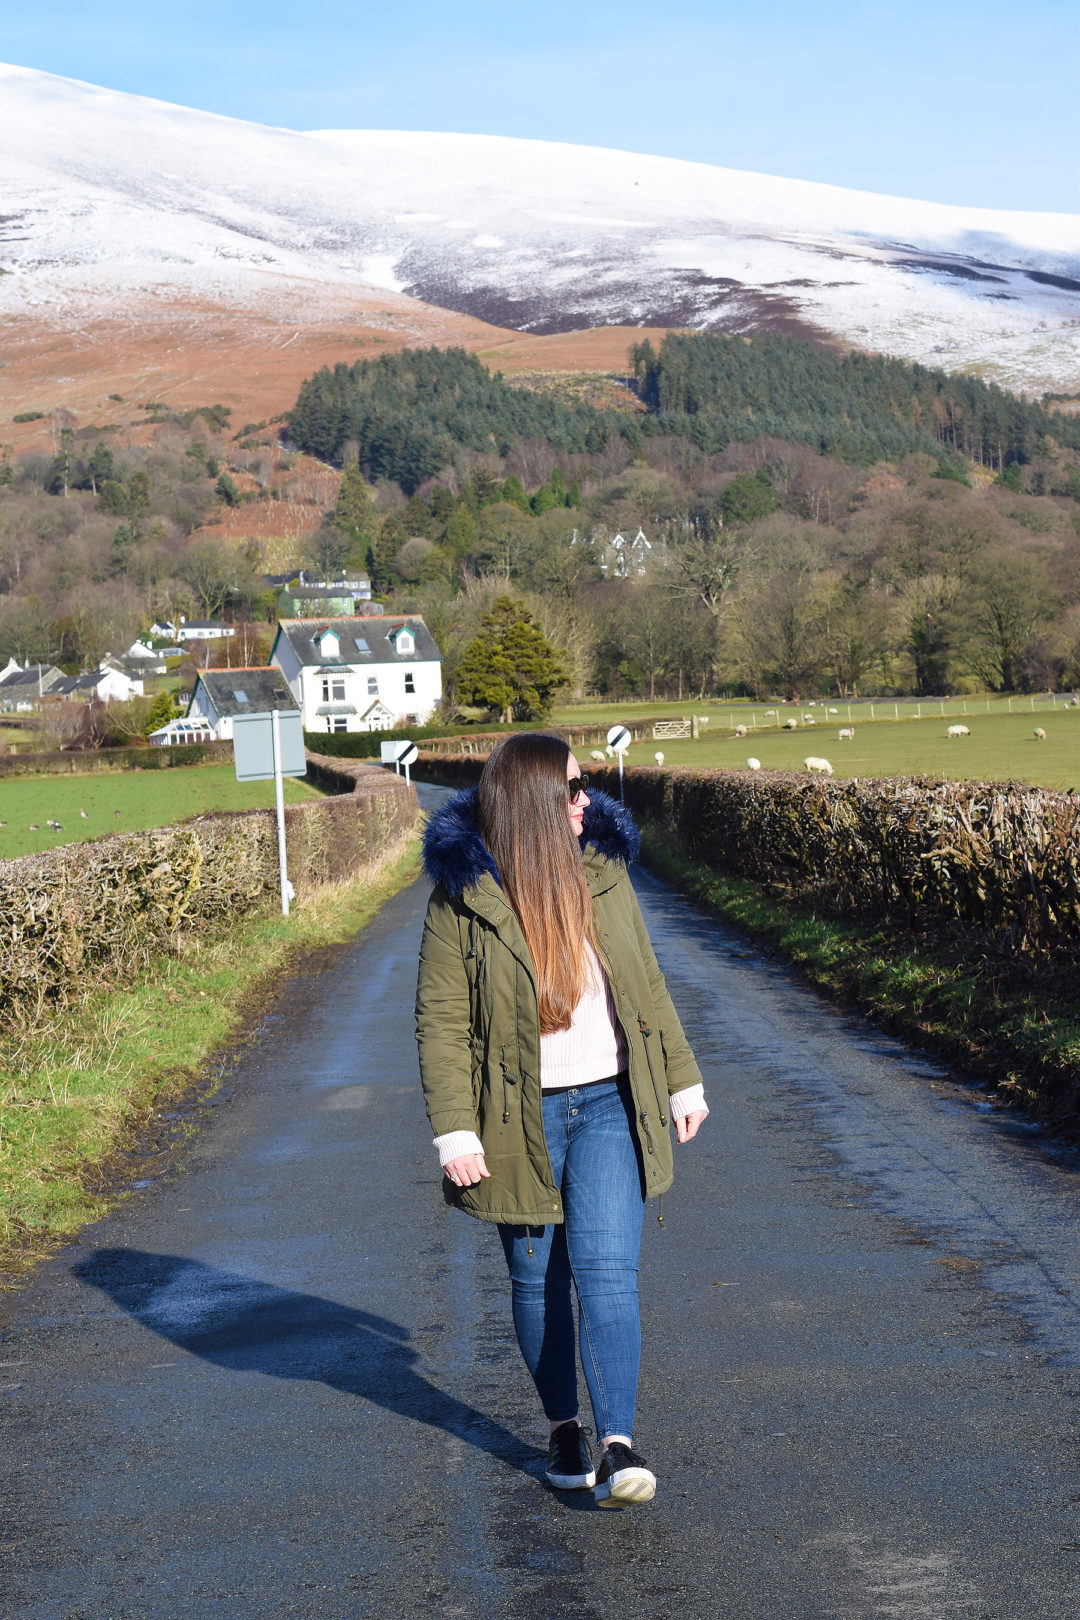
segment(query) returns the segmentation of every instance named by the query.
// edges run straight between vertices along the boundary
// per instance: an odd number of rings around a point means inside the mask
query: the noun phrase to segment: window
[[[343,716],[332,717],[331,730],[335,732],[345,732],[347,729],[347,718]]]
[[[345,682],[344,677],[323,677],[322,682],[322,696],[323,702],[345,702]]]
[[[354,642],[357,652],[361,654],[367,654],[370,650],[367,640],[361,637],[355,637]]]
[[[367,692],[369,696],[378,696],[378,678],[370,675],[367,679]]]
[[[406,694],[415,694],[416,690],[414,672],[410,670],[405,672],[404,679],[404,689]]]
[[[233,692],[234,698],[237,702],[246,704],[250,701],[245,690],[234,687]]]

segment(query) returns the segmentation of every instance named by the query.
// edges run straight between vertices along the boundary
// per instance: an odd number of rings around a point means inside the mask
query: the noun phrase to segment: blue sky
[[[522,9],[510,0],[399,0],[390,4],[313,0],[304,7],[273,0],[189,0],[165,7],[143,0],[26,5],[24,0],[0,0],[0,53],[11,62],[236,117],[292,127],[404,128],[506,134],[628,149],[938,201],[1011,208],[1080,212],[1080,7],[1075,0],[1029,0],[1023,9],[999,0],[816,1],[688,0],[556,0]]]

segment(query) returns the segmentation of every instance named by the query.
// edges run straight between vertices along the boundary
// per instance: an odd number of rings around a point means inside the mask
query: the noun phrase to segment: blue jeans
[[[517,1339],[549,1420],[569,1419],[579,1411],[571,1282],[578,1297],[581,1360],[599,1437],[612,1433],[632,1435],[641,1346],[637,1277],[645,1193],[633,1125],[633,1099],[626,1077],[543,1096],[544,1127],[556,1185],[561,1191],[565,1223],[540,1227],[498,1226],[512,1282],[513,1316]]]

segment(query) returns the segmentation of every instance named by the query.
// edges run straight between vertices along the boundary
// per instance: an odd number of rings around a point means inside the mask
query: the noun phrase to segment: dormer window
[[[332,630],[326,630],[318,637],[317,644],[319,653],[322,658],[338,658],[340,651],[340,640]]]
[[[405,625],[390,633],[390,638],[393,642],[396,652],[405,656],[411,656],[415,650],[415,639],[411,631]]]

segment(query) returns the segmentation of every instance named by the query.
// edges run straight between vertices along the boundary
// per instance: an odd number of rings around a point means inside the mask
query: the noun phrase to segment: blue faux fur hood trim
[[[476,825],[476,787],[457,792],[428,819],[423,838],[423,861],[426,874],[434,884],[441,884],[453,899],[460,899],[465,890],[476,884],[486,871],[499,881],[494,862],[482,840]],[[585,812],[581,842],[584,849],[594,848],[600,856],[628,864],[637,858],[641,839],[628,811],[611,796],[598,790],[590,794],[590,803]]]

